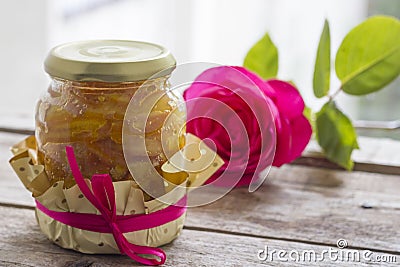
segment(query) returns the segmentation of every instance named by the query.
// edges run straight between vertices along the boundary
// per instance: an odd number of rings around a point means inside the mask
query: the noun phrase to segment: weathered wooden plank
[[[371,163],[383,165],[396,166],[400,166],[400,153],[397,152],[400,151],[400,141],[390,139],[386,138],[381,138],[359,137],[358,141],[360,149],[354,151],[352,156],[355,162],[366,163]],[[321,150],[316,141],[312,140],[307,147],[307,155],[321,155]]]
[[[359,137],[359,141],[360,149],[354,151],[352,157],[355,163],[354,168],[355,171],[360,171],[396,175],[400,175],[400,152],[400,141],[398,141],[386,138],[381,138]],[[333,162],[328,161],[322,153],[320,148],[315,140],[311,140],[302,156],[293,162],[293,164],[307,166],[335,169],[344,169]]]
[[[206,206],[189,210],[186,226],[201,226],[207,223],[205,227],[227,231],[245,233],[263,237],[288,238],[293,240],[318,242],[326,244],[333,244],[340,238],[348,239],[350,246],[400,252],[400,181],[399,177],[387,175],[380,175],[357,172],[350,173],[346,172],[303,167],[287,166],[279,170],[274,169],[269,178],[269,182],[265,184],[255,192],[250,194],[245,188],[237,189],[218,201]]]
[[[235,190],[223,198],[212,204],[199,208],[190,209],[186,224],[187,228],[231,232],[268,238],[291,239],[300,241],[334,245],[337,239],[344,238],[348,240],[351,246],[385,251],[400,252],[400,180],[399,176],[328,170],[296,166],[286,166],[280,169],[273,169],[266,183],[255,193],[249,194],[245,188]],[[1,153],[0,158],[0,203],[18,204],[32,206],[33,202],[6,162],[6,153]],[[10,142],[16,136],[3,133],[0,145]],[[199,194],[197,198],[208,198],[211,194]]]
[[[26,134],[32,134],[34,130],[34,116],[29,114],[22,113],[20,114],[13,114],[11,117],[9,114],[0,116],[0,131],[3,132],[19,133]]]
[[[242,236],[211,232],[198,231],[185,229],[177,240],[163,247],[168,256],[165,266],[272,266],[310,266],[329,266],[340,261],[331,260],[327,255],[323,260],[317,261],[308,259],[296,261],[290,259],[288,253],[294,250],[299,253],[299,257],[304,258],[302,252],[313,250],[320,259],[323,250],[329,249],[329,247],[317,245],[312,245],[295,242],[289,242],[253,237]],[[42,267],[73,266],[96,266],[100,267],[107,266],[139,266],[128,257],[115,255],[86,255],[60,248],[47,240],[37,227],[33,210],[9,208],[0,206],[0,250],[0,266],[38,266]],[[271,257],[265,261],[258,259],[257,252],[263,250],[267,245]],[[283,250],[287,252],[287,256],[282,256],[282,261],[275,255],[271,254],[272,250]],[[361,257],[359,262],[350,263],[355,266],[370,266],[371,262],[365,260]],[[390,256],[392,261],[400,262],[400,256],[396,255],[377,253],[371,255]],[[388,263],[383,266],[395,266],[395,263]]]
[[[314,154],[310,154],[305,151],[305,154],[292,162],[291,165],[296,165],[314,167],[337,170],[343,170],[344,168],[330,161],[324,157],[322,153]],[[371,163],[355,162],[353,169],[353,171],[359,171],[375,173],[394,175],[400,175],[400,166],[394,165],[388,165],[376,163]]]
[[[23,186],[16,176],[8,162],[12,155],[9,148],[15,143],[22,140],[26,135],[13,134],[7,133],[1,133],[0,136],[0,202],[12,204],[27,205],[33,205],[33,201],[29,193]]]

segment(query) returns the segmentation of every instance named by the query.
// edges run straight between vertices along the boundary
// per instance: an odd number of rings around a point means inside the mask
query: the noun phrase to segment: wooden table
[[[309,152],[295,164],[272,169],[268,179],[255,193],[249,193],[246,188],[236,189],[223,198],[207,206],[189,209],[184,229],[180,237],[170,244],[163,247],[167,254],[166,266],[312,266],[330,266],[337,264],[344,266],[400,266],[400,179],[398,175],[400,170],[400,144],[389,140],[376,141],[369,139],[362,139],[361,146],[367,148],[362,152],[355,154],[357,171],[349,172],[338,170],[315,153],[311,153],[313,145],[310,145]],[[135,262],[124,256],[86,255],[60,248],[48,241],[40,231],[35,221],[33,201],[8,164],[10,156],[9,147],[30,133],[31,129],[14,129],[0,125],[0,174],[0,266],[137,266]],[[302,257],[306,251],[313,251],[320,257],[324,250],[336,250],[362,253],[366,250],[370,251],[368,257],[392,262],[379,263],[362,259],[358,263],[351,259],[336,260],[325,254],[323,261],[306,260],[294,261],[297,254]],[[257,258],[258,250],[263,250],[267,246],[270,253],[274,250],[277,252],[264,261]],[[343,250],[338,249],[337,242],[340,238],[347,241],[348,247]],[[278,257],[279,250],[286,252],[286,256]]]

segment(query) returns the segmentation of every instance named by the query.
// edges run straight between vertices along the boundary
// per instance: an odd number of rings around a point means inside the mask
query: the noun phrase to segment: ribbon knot
[[[140,263],[148,265],[160,265],[164,263],[166,259],[164,251],[158,248],[136,245],[129,242],[125,237],[122,230],[121,231],[116,212],[116,203],[114,187],[110,175],[106,174],[97,174],[93,175],[91,180],[92,190],[89,187],[85,181],[79,169],[72,146],[67,146],[66,149],[67,158],[74,178],[82,193],[101,214],[104,220],[108,225],[108,232],[112,233],[116,243],[121,253],[127,255],[131,258]],[[157,259],[144,257],[140,255],[147,255],[159,258]]]

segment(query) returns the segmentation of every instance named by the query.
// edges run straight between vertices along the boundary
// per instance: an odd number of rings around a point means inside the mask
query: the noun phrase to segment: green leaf
[[[316,117],[317,139],[319,144],[324,151],[326,156],[328,159],[349,170],[353,168],[354,164],[351,158],[352,150],[358,149],[357,136],[356,132],[349,118],[338,109],[333,101],[332,101],[325,104],[317,114]]]
[[[305,106],[303,113],[303,115],[307,118],[310,123],[311,127],[312,125],[312,129],[313,135],[316,131],[316,118],[315,114],[311,108],[307,106]]]
[[[277,76],[278,68],[278,51],[276,47],[267,32],[263,38],[256,43],[248,52],[244,60],[244,67],[259,74],[263,79],[273,78]]]
[[[396,18],[384,16],[376,16],[368,19],[353,29],[344,39],[337,53],[335,65],[336,73],[342,84],[341,88],[348,94],[357,95],[362,95],[378,91],[395,79],[400,74],[400,21]]]
[[[330,69],[331,64],[330,53],[331,47],[329,23],[326,19],[324,26],[320,39],[314,71],[313,86],[314,91],[314,95],[318,98],[324,97],[328,94],[330,87],[330,73],[331,67]]]

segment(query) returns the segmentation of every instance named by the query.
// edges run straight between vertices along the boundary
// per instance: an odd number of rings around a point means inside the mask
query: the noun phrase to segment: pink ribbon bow
[[[127,255],[131,258],[140,263],[148,265],[160,265],[164,263],[166,259],[164,251],[158,248],[136,245],[129,242],[122,233],[147,229],[162,225],[166,223],[177,219],[185,213],[186,196],[181,199],[177,203],[166,208],[149,214],[129,215],[116,215],[115,193],[111,177],[107,174],[94,174],[91,179],[92,191],[85,181],[79,169],[72,146],[66,146],[66,153],[73,176],[82,193],[102,215],[67,212],[60,212],[49,210],[36,200],[37,208],[50,217],[62,223],[79,229],[104,233],[112,233],[120,252]],[[138,254],[155,256],[160,259],[152,259],[141,256]]]

